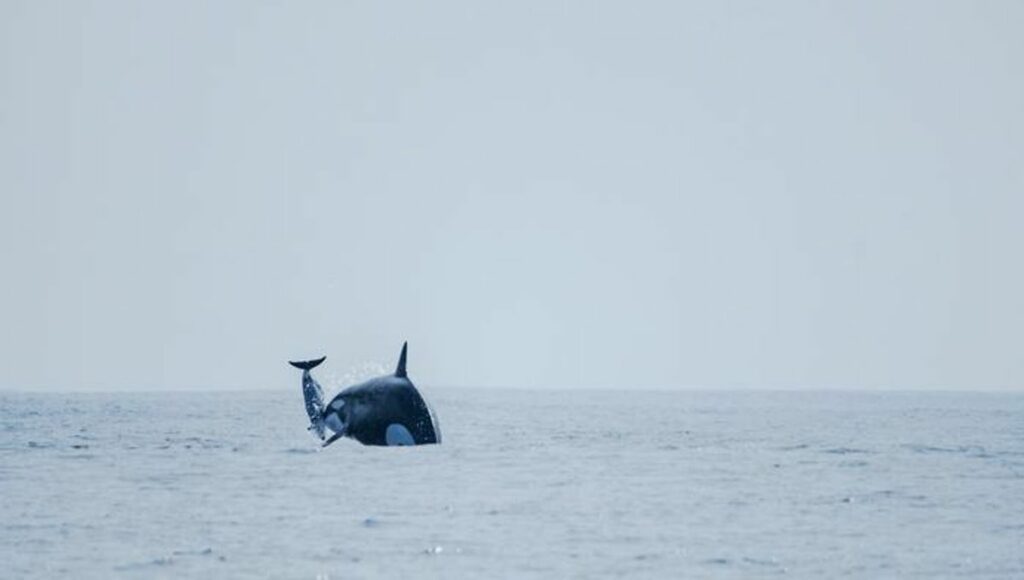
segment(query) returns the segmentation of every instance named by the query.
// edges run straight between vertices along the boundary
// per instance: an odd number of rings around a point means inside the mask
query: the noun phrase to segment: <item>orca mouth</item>
[[[324,424],[330,429],[337,434],[345,434],[347,425],[340,415],[334,411],[329,411],[324,418]]]

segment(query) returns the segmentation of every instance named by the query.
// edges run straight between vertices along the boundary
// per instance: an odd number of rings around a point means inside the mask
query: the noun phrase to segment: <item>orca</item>
[[[318,436],[326,447],[342,437],[352,438],[365,445],[378,446],[392,446],[440,444],[441,433],[433,412],[408,377],[406,370],[408,343],[403,345],[395,372],[344,389],[327,404],[323,405],[323,390],[309,371],[323,363],[326,357],[307,361],[288,361],[292,366],[302,370],[302,386],[306,410],[311,422],[309,429]],[[326,438],[327,429],[334,434]]]

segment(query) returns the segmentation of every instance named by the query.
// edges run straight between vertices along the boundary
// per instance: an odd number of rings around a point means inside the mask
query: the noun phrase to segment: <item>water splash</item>
[[[375,377],[388,374],[392,371],[379,361],[366,361],[353,366],[344,372],[340,373],[329,372],[324,375],[324,379],[321,383],[327,392],[335,394],[348,387],[365,381]]]

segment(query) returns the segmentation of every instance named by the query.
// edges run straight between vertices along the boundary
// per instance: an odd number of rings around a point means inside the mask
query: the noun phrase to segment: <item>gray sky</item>
[[[1024,33],[1024,3],[1018,1],[736,2],[64,2],[0,0],[0,389],[292,388],[298,379],[284,359],[328,354],[325,375],[341,376],[367,363],[392,367],[403,338],[410,341],[410,375],[424,385],[564,387],[863,387],[1024,388]]]

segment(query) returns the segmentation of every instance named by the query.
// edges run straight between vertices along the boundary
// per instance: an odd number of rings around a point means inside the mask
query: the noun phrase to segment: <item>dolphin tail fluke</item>
[[[306,371],[310,370],[321,364],[327,357],[321,357],[321,358],[312,360],[304,361],[289,361],[290,365],[296,368]]]
[[[395,376],[401,378],[406,378],[407,376],[406,368],[407,352],[407,348],[408,344],[406,340],[403,345],[397,367],[395,372]]]

